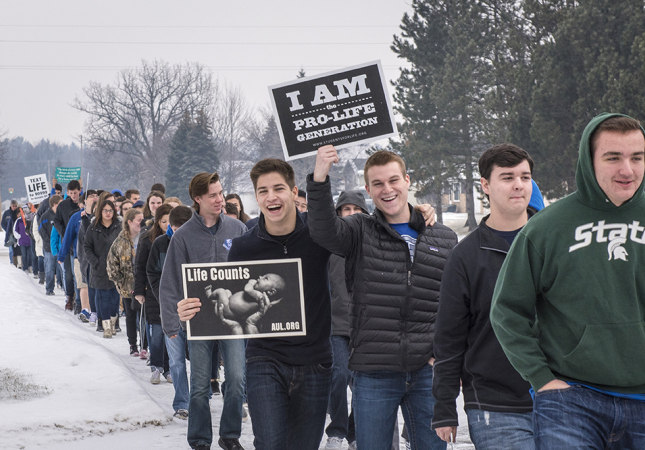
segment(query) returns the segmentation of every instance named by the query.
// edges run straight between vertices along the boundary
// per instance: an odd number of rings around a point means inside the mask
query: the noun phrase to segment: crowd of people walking
[[[535,162],[526,151],[510,143],[492,146],[479,157],[480,184],[491,210],[475,230],[459,242],[453,230],[435,221],[431,206],[408,204],[410,181],[403,158],[390,151],[376,151],[364,164],[365,187],[376,208],[370,216],[362,191],[343,191],[335,201],[328,171],[339,158],[334,146],[321,146],[304,195],[296,186],[293,168],[286,161],[264,158],[249,172],[261,215],[249,218],[238,194],[225,195],[217,173],[196,173],[188,188],[193,205],[185,206],[175,197],[166,198],[163,185],[154,185],[143,202],[137,190],[83,191],[79,181],[69,181],[65,194],[55,180],[51,197],[39,205],[12,203],[1,219],[12,264],[36,277],[50,296],[57,285],[67,295],[63,307],[110,339],[121,331],[120,319],[124,317],[130,355],[149,361],[152,383],[173,382],[175,418],[188,421],[187,440],[192,449],[209,450],[214,440],[209,398],[221,392],[224,401],[216,443],[225,450],[244,450],[239,441],[244,421],[250,416],[256,450],[318,450],[326,432],[328,449],[392,450],[399,445],[398,411],[406,424],[402,431],[408,449],[442,450],[455,441],[458,422],[456,399],[463,391],[470,438],[477,449],[645,448],[645,315],[645,291],[638,262],[645,257],[644,216],[645,132],[637,120],[618,114],[603,114],[590,121],[581,139],[576,192],[546,207],[532,178]],[[245,339],[188,339],[186,324],[207,305],[184,294],[183,264],[299,259],[301,265],[307,335]],[[225,384],[218,384],[220,361],[225,369]],[[348,409],[348,387],[353,397]]]

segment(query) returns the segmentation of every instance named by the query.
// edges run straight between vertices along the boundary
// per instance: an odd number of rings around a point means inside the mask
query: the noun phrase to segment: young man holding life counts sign
[[[254,445],[256,450],[317,450],[322,437],[331,382],[332,356],[330,341],[331,316],[327,269],[330,253],[311,240],[307,223],[307,215],[299,213],[294,202],[298,193],[293,170],[288,163],[275,159],[266,159],[257,163],[250,172],[261,214],[257,225],[241,237],[234,239],[228,257],[229,261],[267,260],[301,258],[307,332],[306,336],[250,339],[247,348],[247,397],[255,438]],[[192,318],[200,307],[213,307],[201,304],[198,299],[186,299],[178,305],[179,317],[184,321]]]
[[[403,160],[392,152],[378,151],[367,160],[364,171],[367,191],[377,207],[374,215],[357,214],[341,218],[335,212],[328,173],[331,165],[339,160],[334,146],[323,146],[318,151],[314,173],[308,176],[307,185],[311,234],[314,240],[333,252],[346,258],[347,287],[352,295],[350,317],[350,349],[349,368],[355,371],[353,398],[357,448],[368,450],[390,450],[398,409],[401,405],[412,449],[445,449],[446,445],[431,428],[434,399],[432,395],[433,333],[443,269],[448,254],[457,241],[456,233],[442,225],[426,226],[422,216],[407,203],[410,182]]]

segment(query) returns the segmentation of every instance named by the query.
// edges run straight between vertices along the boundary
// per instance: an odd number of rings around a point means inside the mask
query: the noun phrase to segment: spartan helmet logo
[[[626,238],[617,238],[609,242],[608,249],[609,259],[607,260],[612,260],[612,256],[614,260],[622,259],[621,260],[627,261],[628,252],[621,246],[626,242]]]

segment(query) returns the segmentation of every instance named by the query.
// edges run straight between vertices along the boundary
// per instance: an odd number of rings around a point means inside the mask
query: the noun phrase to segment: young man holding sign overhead
[[[340,161],[333,145],[319,148],[314,173],[308,176],[307,185],[311,234],[314,240],[332,252],[346,257],[348,290],[353,292],[350,314],[350,369],[355,371],[353,399],[358,449],[389,450],[399,407],[402,407],[412,449],[445,449],[446,445],[431,428],[434,399],[432,395],[433,334],[443,268],[448,254],[457,241],[456,233],[441,224],[427,226],[423,218],[407,201],[410,182],[403,160],[392,152],[378,151],[367,160],[364,171],[367,191],[377,207],[373,216],[358,214],[343,218],[338,217],[334,208],[328,174],[332,164]]]

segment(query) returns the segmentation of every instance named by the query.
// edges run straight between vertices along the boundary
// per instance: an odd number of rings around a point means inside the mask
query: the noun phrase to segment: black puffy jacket
[[[83,245],[85,253],[85,257],[90,266],[89,286],[95,289],[111,289],[116,287],[114,283],[109,279],[107,272],[107,258],[110,247],[119,234],[122,228],[121,222],[115,219],[107,229],[102,223],[93,223],[86,229]]]
[[[444,265],[451,250],[457,242],[457,236],[451,229],[441,224],[426,227],[423,217],[409,206],[411,212],[410,227],[418,232],[414,261],[412,263],[407,243],[387,222],[378,209],[373,215],[357,214],[343,218],[338,217],[334,208],[329,181],[322,183],[314,182],[310,174],[307,182],[309,225],[312,238],[320,245],[346,258],[346,277],[352,300],[350,315],[351,334],[350,339],[350,369],[358,371],[386,370],[410,373],[421,368],[433,357],[434,328]]]
[[[150,230],[144,232],[140,235],[137,247],[135,263],[135,282],[133,298],[138,295],[143,295],[145,298],[144,306],[145,316],[148,323],[157,324],[161,324],[160,309],[159,303],[150,286],[147,275],[147,265],[151,249],[153,243],[150,239]]]

